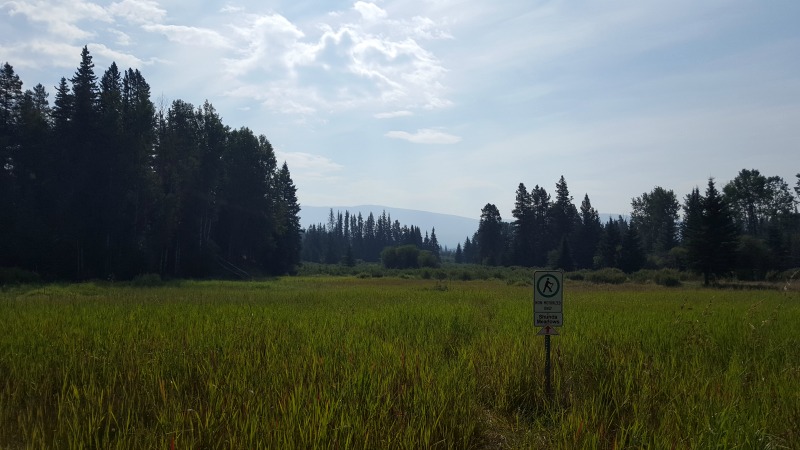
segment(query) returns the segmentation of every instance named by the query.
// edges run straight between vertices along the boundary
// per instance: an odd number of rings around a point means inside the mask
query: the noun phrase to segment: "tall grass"
[[[797,293],[670,289],[653,286],[590,286],[568,281],[565,290],[565,326],[553,340],[554,397],[543,395],[543,340],[532,326],[531,289],[498,280],[465,282],[417,279],[300,277],[261,282],[189,282],[159,287],[76,285],[10,289],[0,295],[0,448],[442,448],[553,447],[797,448],[800,444],[800,300]]]

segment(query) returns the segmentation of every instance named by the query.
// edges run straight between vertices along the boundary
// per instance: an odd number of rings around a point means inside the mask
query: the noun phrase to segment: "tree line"
[[[455,249],[455,262],[494,265],[512,265],[560,268],[564,270],[617,268],[629,273],[645,268],[671,268],[702,273],[707,284],[718,276],[733,276],[747,280],[764,279],[768,273],[800,266],[800,214],[796,211],[800,192],[800,173],[793,193],[788,183],[780,177],[763,175],[756,169],[744,169],[720,191],[711,177],[703,192],[697,187],[680,202],[673,191],[659,186],[632,199],[630,218],[611,218],[603,224],[587,193],[578,208],[574,203],[563,175],[556,184],[554,200],[544,187],[537,185],[529,191],[522,182],[518,185],[512,222],[504,222],[496,206],[490,203],[482,208],[478,231]]]
[[[149,85],[138,70],[120,71],[114,62],[98,79],[89,50],[84,46],[78,68],[70,79],[61,78],[51,107],[46,89],[40,84],[23,91],[23,82],[7,62],[0,71],[0,267],[16,267],[38,273],[48,279],[127,279],[143,273],[156,273],[164,277],[201,277],[219,275],[247,276],[250,271],[270,274],[291,272],[299,262],[301,240],[296,191],[287,164],[278,165],[270,141],[247,128],[233,129],[225,125],[208,100],[198,108],[179,99],[159,108],[151,101]]]
[[[331,208],[327,224],[310,225],[305,231],[303,240],[302,259],[310,262],[353,265],[358,261],[371,262],[383,262],[390,266],[398,265],[400,260],[407,260],[409,255],[421,256],[408,248],[400,250],[404,257],[398,256],[396,247],[410,246],[429,253],[423,255],[424,263],[429,265],[439,261],[441,249],[433,227],[430,234],[426,231],[423,236],[421,229],[416,226],[401,225],[398,220],[392,221],[391,216],[384,211],[376,218],[371,211],[365,220],[360,212],[356,215],[347,211],[334,213]]]

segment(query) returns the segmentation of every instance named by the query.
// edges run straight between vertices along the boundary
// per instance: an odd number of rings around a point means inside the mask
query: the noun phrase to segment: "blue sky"
[[[628,214],[632,198],[661,185],[681,197],[713,176],[723,185],[744,168],[754,168],[769,176],[778,175],[794,186],[800,161],[800,1],[723,0],[620,1],[447,0],[198,2],[193,0],[49,1],[0,1],[0,62],[9,61],[28,88],[41,82],[53,96],[60,76],[71,77],[79,63],[81,47],[88,45],[99,76],[113,60],[122,68],[139,68],[151,86],[154,103],[166,105],[177,98],[198,105],[208,98],[230,127],[246,126],[270,139],[280,159],[288,162],[302,206],[377,204],[478,218],[485,203],[496,203],[504,219],[510,220],[517,184],[544,185],[552,194],[558,177],[564,175],[577,206],[586,192],[599,212]]]

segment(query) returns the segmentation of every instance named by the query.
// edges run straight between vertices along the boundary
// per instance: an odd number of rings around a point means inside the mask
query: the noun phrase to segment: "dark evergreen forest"
[[[310,225],[304,235],[302,255],[304,261],[332,264],[341,263],[353,266],[357,261],[372,262],[380,261],[389,266],[395,265],[392,251],[399,247],[413,247],[422,253],[423,261],[418,260],[420,254],[416,253],[413,263],[401,264],[406,267],[425,265],[438,265],[441,249],[434,229],[423,234],[420,228],[416,226],[401,225],[399,221],[392,221],[391,216],[384,211],[376,218],[371,212],[365,220],[361,213],[355,215],[347,211],[343,212],[331,210],[327,224]]]
[[[46,89],[40,84],[26,90],[10,64],[5,63],[0,71],[0,240],[0,267],[13,267],[37,273],[46,279],[129,279],[140,274],[153,273],[166,277],[248,276],[252,274],[291,273],[300,260],[301,235],[296,190],[286,164],[278,165],[270,141],[246,128],[234,129],[224,125],[211,103],[196,107],[179,99],[160,109],[153,104],[149,85],[138,70],[120,71],[114,63],[98,78],[89,51],[84,47],[79,65],[71,79],[61,78],[51,106]]]
[[[461,263],[559,268],[565,270],[616,268],[628,273],[644,269],[667,268],[692,271],[703,275],[706,283],[720,277],[735,277],[742,280],[760,280],[772,273],[800,267],[800,215],[797,211],[798,201],[788,183],[780,177],[763,175],[757,170],[744,169],[720,190],[712,177],[703,191],[697,187],[680,202],[673,191],[658,187],[631,200],[632,209],[629,220],[621,217],[602,223],[587,194],[576,208],[563,175],[555,186],[555,198],[538,184],[530,192],[522,182],[518,185],[512,222],[504,222],[494,204],[488,204],[482,209],[478,231],[455,249],[455,261]],[[794,191],[800,198],[800,173]]]

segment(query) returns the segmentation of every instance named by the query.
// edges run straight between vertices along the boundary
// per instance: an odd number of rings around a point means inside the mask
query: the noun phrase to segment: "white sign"
[[[538,327],[543,326],[561,327],[563,323],[562,307],[563,305],[563,271],[534,271],[534,325]]]
[[[534,326],[539,327],[551,326],[552,327],[561,327],[563,324],[563,313],[534,313]]]

